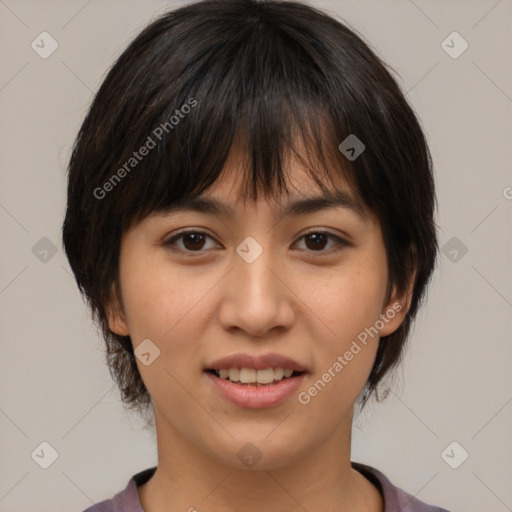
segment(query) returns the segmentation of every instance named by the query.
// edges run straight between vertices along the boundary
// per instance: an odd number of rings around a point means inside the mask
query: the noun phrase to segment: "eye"
[[[309,231],[309,232],[301,236],[299,240],[304,239],[307,250],[311,252],[321,252],[329,254],[345,246],[350,246],[350,243],[343,239],[329,232],[319,231]],[[324,250],[330,238],[333,244],[328,250]]]
[[[187,231],[182,231],[164,243],[165,246],[173,246],[178,248],[178,250],[186,252],[203,252],[202,250],[205,246],[205,239],[214,239],[205,232],[189,230]]]
[[[211,236],[206,233],[201,231],[188,230],[179,232],[163,244],[167,247],[175,248],[179,251],[190,253],[199,253],[212,248],[219,247],[218,244],[207,248],[206,239],[214,240]],[[305,240],[306,251],[311,252],[320,252],[329,254],[343,247],[352,245],[349,242],[329,232],[321,231],[311,231],[301,236],[299,240]],[[324,250],[330,240],[332,244],[328,250]]]

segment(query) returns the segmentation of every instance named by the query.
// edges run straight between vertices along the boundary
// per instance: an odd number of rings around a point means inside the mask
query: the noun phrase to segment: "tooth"
[[[261,370],[257,370],[257,374],[256,379],[258,383],[265,384],[273,382],[274,378],[274,370],[271,368]]]
[[[284,376],[284,371],[282,367],[276,367],[278,368],[274,368],[274,380],[282,380]]]
[[[239,378],[240,382],[245,383],[252,383],[256,382],[256,371],[255,369],[245,368],[241,368],[239,374]],[[231,381],[231,377],[231,373],[230,376]]]
[[[234,381],[239,381],[239,373],[240,373],[238,368],[229,368],[228,374],[229,376],[229,380]]]
[[[261,370],[257,370],[250,368],[233,368],[228,369],[224,368],[215,371],[220,378],[227,379],[233,382],[239,382],[245,384],[250,384],[257,383],[262,385],[269,384],[275,381],[279,381],[286,377],[287,378],[293,374],[293,369],[285,369],[281,367],[272,368],[268,368]]]

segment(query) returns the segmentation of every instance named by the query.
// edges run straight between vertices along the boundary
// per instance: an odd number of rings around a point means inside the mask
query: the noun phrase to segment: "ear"
[[[129,331],[123,310],[122,303],[119,294],[119,290],[117,284],[113,283],[109,294],[109,298],[106,310],[108,319],[109,329],[116,334],[123,336],[129,335]]]
[[[406,315],[410,307],[416,272],[414,272],[411,277],[407,288],[404,293],[398,294],[395,287],[393,289],[392,295],[389,301],[384,306],[381,313],[381,318],[385,326],[380,331],[380,336],[382,337],[390,335],[398,329]]]

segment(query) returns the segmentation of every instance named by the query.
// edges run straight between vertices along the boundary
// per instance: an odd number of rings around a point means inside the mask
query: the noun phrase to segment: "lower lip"
[[[274,384],[259,387],[253,386],[236,384],[226,379],[223,379],[210,372],[205,372],[207,377],[221,395],[236,405],[240,407],[256,409],[272,407],[279,405],[292,395],[298,389],[305,377],[305,373],[292,377],[284,379]]]

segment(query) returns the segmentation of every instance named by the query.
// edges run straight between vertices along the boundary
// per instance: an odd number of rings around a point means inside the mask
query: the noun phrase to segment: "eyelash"
[[[324,231],[312,230],[305,233],[297,240],[301,240],[309,235],[316,234],[325,235],[336,242],[336,246],[330,249],[315,251],[311,250],[307,251],[313,254],[317,253],[321,255],[329,255],[345,247],[351,246],[352,244],[332,233]],[[188,234],[198,234],[203,235],[214,240],[212,236],[205,232],[197,230],[185,230],[178,233],[168,240],[164,242],[164,246],[168,247],[175,246],[176,242]],[[192,251],[178,248],[177,250],[186,254],[192,257],[195,253],[199,254],[207,251],[205,250]]]

